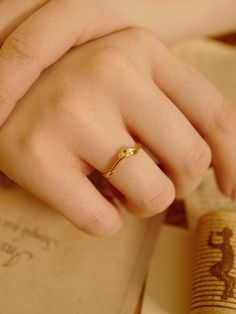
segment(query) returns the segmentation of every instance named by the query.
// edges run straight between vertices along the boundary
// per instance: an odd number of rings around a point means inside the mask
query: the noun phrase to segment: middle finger
[[[167,97],[162,92],[152,81],[146,87],[142,81],[137,89],[139,92],[138,98],[133,106],[122,106],[123,116],[126,117],[126,123],[131,133],[139,137],[156,157],[165,171],[175,184],[177,197],[182,197],[187,193],[193,190],[198,186],[210,164],[211,160],[211,151],[207,144],[192,126],[190,122],[185,117]]]

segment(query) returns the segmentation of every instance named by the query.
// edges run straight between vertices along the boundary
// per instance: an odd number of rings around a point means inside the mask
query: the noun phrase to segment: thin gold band
[[[137,154],[141,147],[142,146],[141,143],[136,143],[136,146],[133,148],[125,148],[120,151],[117,157],[117,159],[109,171],[103,174],[104,177],[107,178],[111,176],[114,172],[116,168],[121,161],[126,158],[134,155]]]

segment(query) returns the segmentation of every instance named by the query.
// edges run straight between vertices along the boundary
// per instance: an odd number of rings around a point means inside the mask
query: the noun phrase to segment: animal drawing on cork
[[[234,290],[236,283],[236,278],[231,275],[230,276],[230,272],[233,268],[234,264],[234,259],[235,257],[232,245],[231,246],[230,240],[233,235],[232,229],[226,227],[221,231],[211,232],[208,239],[208,246],[211,248],[220,250],[222,254],[221,260],[214,264],[210,268],[210,274],[218,278],[219,280],[224,282],[224,289],[221,296],[221,300],[226,300],[234,297]],[[221,237],[222,239],[220,243],[213,242],[215,237]]]

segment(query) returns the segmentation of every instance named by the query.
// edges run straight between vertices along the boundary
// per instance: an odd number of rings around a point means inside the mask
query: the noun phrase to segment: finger
[[[170,180],[159,168],[142,148],[136,155],[123,159],[117,167],[112,175],[107,180],[119,191],[125,196],[129,204],[134,204],[129,208],[134,214],[145,217],[154,215],[166,209],[173,201],[175,194],[173,183]],[[101,127],[93,130],[89,130],[87,141],[89,145],[81,147],[79,153],[81,157],[98,170],[103,173],[107,172],[113,164],[119,151],[125,147],[134,147],[135,143],[134,139],[128,133],[123,126],[108,119],[98,123],[104,126],[101,132]],[[93,135],[96,131],[96,136]]]
[[[183,197],[188,193],[192,191],[198,186],[206,172],[211,162],[211,152],[207,144],[196,131],[185,117],[167,97],[151,82],[146,87],[142,80],[138,89],[137,101],[135,103],[135,111],[133,106],[123,106],[122,109],[123,116],[126,117],[126,123],[130,132],[140,138],[154,155],[160,163],[161,167],[174,183],[177,197]]]
[[[19,1],[15,0],[9,0],[7,1],[0,1],[0,46],[9,35],[29,16],[34,12],[45,4],[49,0],[23,0]]]
[[[184,64],[179,60],[168,52],[166,48],[159,49],[159,53],[163,56],[163,62],[158,62],[155,74],[155,81],[160,87],[187,117],[207,141],[211,147],[213,158],[213,162],[219,186],[224,194],[236,199],[236,165],[235,161],[236,157],[236,109],[230,101],[226,100],[216,89],[211,83],[191,67]]]
[[[89,40],[103,35],[107,32],[111,32],[115,30],[114,23],[108,21],[110,15],[104,17],[104,13],[101,9],[99,5],[94,5],[93,1],[88,2],[82,1],[72,1],[52,0],[34,13],[11,34],[6,40],[2,46],[0,52],[0,126],[4,123],[17,102],[26,92],[42,71],[56,61],[72,47],[83,43]],[[123,16],[116,25],[118,30],[122,26]],[[106,26],[111,24],[110,28]],[[107,10],[109,13],[110,6]],[[100,20],[101,15],[103,16]]]
[[[92,235],[99,236],[109,236],[115,234],[122,227],[122,219],[120,214],[116,208],[99,192],[88,178],[82,171],[85,169],[86,173],[89,168],[70,155],[61,151],[57,151],[57,153],[50,156],[48,153],[49,149],[45,150],[42,157],[37,154],[38,158],[31,158],[33,154],[35,156],[35,152],[27,146],[19,152],[18,158],[12,157],[10,169],[5,168],[9,176],[13,177],[20,185],[45,202],[50,206],[58,210],[74,224],[80,229]],[[36,148],[38,153],[40,148]]]

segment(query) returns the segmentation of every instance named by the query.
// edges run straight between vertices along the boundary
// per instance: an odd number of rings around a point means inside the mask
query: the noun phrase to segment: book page
[[[12,190],[0,189],[0,292],[1,313],[8,314],[83,314],[109,314],[113,313],[130,314],[134,312],[143,284],[145,274],[158,227],[159,218],[142,220],[125,213],[125,222],[123,230],[117,235],[107,239],[98,239],[81,232],[59,214],[42,203],[29,194],[18,188]]]

